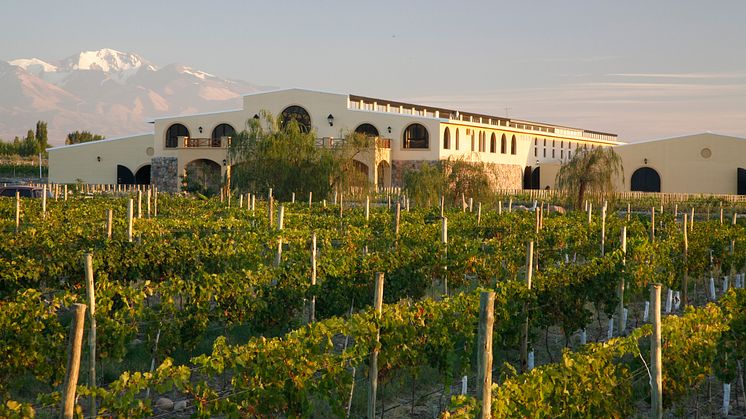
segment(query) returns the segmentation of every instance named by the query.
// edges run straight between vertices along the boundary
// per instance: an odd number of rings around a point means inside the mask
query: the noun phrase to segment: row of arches
[[[502,134],[500,142],[500,153],[515,155],[517,154],[517,139],[513,134],[510,141],[510,148],[508,148],[508,141],[506,135]],[[443,136],[443,148],[447,150],[452,148],[450,127],[446,127]],[[486,152],[486,132],[480,130],[478,140],[478,152]],[[497,138],[494,132],[490,137],[490,142],[489,153],[497,153]],[[460,128],[455,128],[455,139],[454,150],[460,150]],[[474,130],[471,131],[471,151],[475,151],[475,143]]]
[[[151,183],[151,164],[146,164],[141,167],[134,173],[126,166],[119,164],[117,166],[117,184],[123,184],[130,185],[132,184],[147,185]]]
[[[191,137],[189,130],[184,124],[176,123],[167,128],[166,135],[165,148],[175,148],[179,146],[179,137]],[[224,123],[220,123],[212,130],[211,141],[212,139],[211,147],[221,147],[221,137],[233,137],[235,134],[235,129],[230,124]]]

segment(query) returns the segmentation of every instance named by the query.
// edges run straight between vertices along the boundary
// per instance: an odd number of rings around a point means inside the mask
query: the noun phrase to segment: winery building
[[[559,166],[570,159],[578,147],[615,146],[621,144],[614,134],[569,127],[361,96],[296,89],[286,89],[245,95],[241,109],[209,113],[156,118],[152,133],[59,147],[49,149],[49,181],[55,183],[71,183],[75,182],[111,184],[133,183],[157,185],[161,191],[179,191],[185,174],[193,170],[208,170],[224,176],[230,165],[227,150],[232,136],[245,128],[248,119],[258,117],[264,110],[278,116],[280,122],[293,119],[316,133],[318,146],[332,146],[350,132],[360,132],[376,137],[377,152],[363,152],[356,156],[361,170],[367,173],[370,184],[380,187],[400,186],[404,172],[428,162],[451,159],[461,159],[485,163],[496,187],[513,189],[553,187],[555,174]]]

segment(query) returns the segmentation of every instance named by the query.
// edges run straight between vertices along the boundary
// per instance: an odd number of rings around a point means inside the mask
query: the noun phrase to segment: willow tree
[[[556,178],[556,188],[567,192],[569,197],[577,197],[576,209],[581,207],[586,193],[597,194],[606,194],[613,191],[617,175],[623,177],[623,166],[621,157],[610,147],[578,148],[570,161],[561,166]]]
[[[283,200],[289,200],[293,192],[302,197],[312,191],[314,197],[325,197],[336,188],[342,190],[359,182],[360,170],[354,163],[354,159],[361,150],[371,145],[367,138],[352,134],[331,144],[318,144],[315,131],[307,130],[293,118],[283,125],[268,112],[262,112],[260,118],[252,118],[247,121],[246,128],[232,138],[229,150],[229,157],[231,161],[231,188],[248,191],[265,195],[271,187],[275,196]]]

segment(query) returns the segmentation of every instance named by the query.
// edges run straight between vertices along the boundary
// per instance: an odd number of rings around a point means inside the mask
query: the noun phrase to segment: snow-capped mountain
[[[240,107],[240,95],[263,89],[247,82],[225,79],[184,65],[174,64],[159,67],[136,54],[106,48],[96,51],[84,51],[58,61],[47,61],[37,58],[22,58],[0,63],[0,139],[7,141],[22,135],[40,119],[49,122],[50,143],[54,145],[62,144],[67,133],[78,130],[86,130],[109,137],[149,131],[153,127],[147,124],[147,119],[158,116],[210,111]]]

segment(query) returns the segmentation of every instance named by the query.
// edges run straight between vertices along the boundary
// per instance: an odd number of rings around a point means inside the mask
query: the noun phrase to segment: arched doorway
[[[143,185],[149,185],[151,182],[151,165],[147,164],[138,169],[135,175],[135,183]]]
[[[377,137],[379,136],[379,132],[376,127],[371,124],[367,123],[364,123],[360,125],[355,129],[355,133],[359,133],[365,135],[369,137]]]
[[[531,189],[539,190],[540,188],[540,167],[536,167],[532,172],[531,177]]]
[[[130,169],[125,166],[121,165],[117,165],[117,184],[124,184],[128,185],[131,184],[135,184],[135,177]]]
[[[742,168],[737,168],[737,194],[740,195],[746,195],[746,169]]]
[[[532,168],[531,166],[527,166],[524,170],[523,181],[523,188],[526,189],[532,189],[531,184],[532,172]]]
[[[657,171],[649,167],[643,167],[636,170],[632,175],[630,183],[631,185],[631,191],[650,192],[661,192],[661,182],[660,177]]]
[[[184,168],[183,189],[189,192],[198,192],[207,195],[213,195],[219,193],[220,187],[222,182],[221,175],[221,168],[219,164],[211,160],[205,159],[200,159],[189,162]]]
[[[235,134],[235,129],[231,125],[224,123],[218,125],[213,129],[211,137],[211,147],[228,147],[231,139]]]
[[[179,137],[189,137],[190,135],[188,129],[182,124],[177,123],[170,126],[166,133],[165,148],[174,148],[179,147]]]

